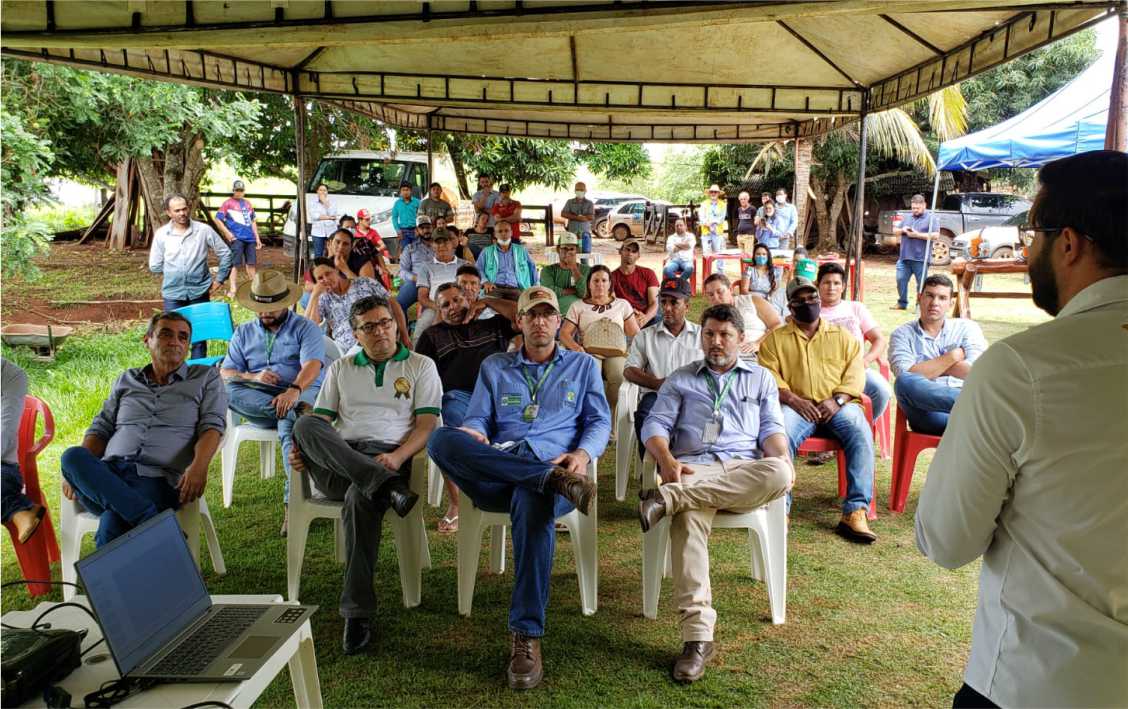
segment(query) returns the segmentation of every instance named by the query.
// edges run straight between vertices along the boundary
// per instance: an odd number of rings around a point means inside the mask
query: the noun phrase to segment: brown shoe
[[[46,508],[40,505],[36,504],[32,508],[16,512],[12,515],[11,520],[16,528],[19,543],[26,543],[34,534],[38,529],[41,521],[46,512]]]
[[[284,516],[280,531],[280,536],[284,538],[288,536],[288,506],[284,506]]]
[[[640,501],[638,509],[638,515],[641,528],[643,533],[649,532],[665,515],[667,511],[664,499],[656,488],[639,492]]]
[[[710,641],[689,641],[684,643],[682,652],[673,665],[672,674],[674,680],[683,683],[691,683],[701,679],[705,672],[705,667],[714,654],[714,643]]]
[[[547,481],[546,487],[566,498],[583,514],[588,514],[590,503],[595,494],[596,489],[594,484],[585,476],[568,472],[565,468],[554,467],[550,473]]]
[[[539,685],[543,678],[543,667],[541,653],[540,639],[526,636],[519,633],[512,633],[511,656],[507,670],[508,684],[511,689],[518,690],[525,690],[532,689]]]
[[[877,535],[872,532],[868,526],[866,508],[860,508],[848,514],[842,516],[836,531],[845,538],[856,543],[869,544],[877,541]]]

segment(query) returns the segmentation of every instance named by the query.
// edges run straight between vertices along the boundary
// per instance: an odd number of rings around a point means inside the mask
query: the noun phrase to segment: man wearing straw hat
[[[312,321],[288,309],[302,295],[302,288],[277,270],[263,270],[238,288],[236,297],[239,304],[257,314],[256,319],[239,325],[233,333],[226,356],[221,365],[221,375],[225,381],[229,408],[255,426],[277,429],[287,475],[284,502],[288,501],[290,468],[289,453],[292,443],[292,431],[300,401],[312,406],[319,392],[324,369],[329,365],[326,359],[323,333]],[[284,519],[281,534],[287,533]]]

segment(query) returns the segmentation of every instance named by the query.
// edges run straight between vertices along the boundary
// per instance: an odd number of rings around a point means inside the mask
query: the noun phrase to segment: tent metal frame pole
[[[924,280],[928,276],[928,272],[931,264],[932,250],[932,235],[936,226],[936,210],[941,178],[941,170],[937,164],[935,174],[934,186],[931,203],[928,232],[928,237],[926,241],[926,249],[924,267],[920,281],[918,283],[918,294],[922,292]],[[939,162],[939,154],[937,157],[937,163]]]
[[[428,175],[427,182],[429,187],[431,183],[435,182],[433,166],[433,139],[432,118],[432,114],[427,114],[426,120],[427,126],[427,165]]]
[[[305,103],[301,95],[295,94],[293,98],[295,141],[297,168],[297,222],[294,267],[294,281],[299,282],[302,273],[306,270],[309,254],[309,240],[306,227],[307,219],[305,193],[307,178],[305,166],[305,157],[306,108]]]
[[[861,262],[864,222],[863,206],[864,208],[866,165],[868,134],[867,119],[870,102],[870,94],[868,90],[864,95],[860,115],[860,131],[857,178],[854,201],[854,222],[851,229],[851,235],[848,241],[848,252],[846,258],[846,270],[852,300],[857,300],[862,272]],[[853,259],[855,278],[849,279],[851,257]]]

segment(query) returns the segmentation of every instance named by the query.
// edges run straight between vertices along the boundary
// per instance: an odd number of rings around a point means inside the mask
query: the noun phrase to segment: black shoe
[[[397,476],[380,488],[379,494],[385,496],[391,509],[401,518],[406,518],[420,497],[409,488],[405,479],[400,476]]]
[[[585,476],[572,473],[560,467],[554,467],[547,480],[546,487],[566,498],[570,502],[583,514],[588,515],[591,501],[595,495],[595,485]]]
[[[357,654],[367,647],[371,639],[370,619],[366,618],[346,618],[343,637],[343,652],[347,655]]]
[[[649,532],[665,515],[667,510],[663,497],[656,489],[639,492],[640,501],[638,509],[638,515],[643,534]]]
[[[710,641],[690,641],[684,643],[682,653],[676,660],[672,670],[672,675],[675,680],[681,683],[692,683],[702,678],[707,664],[714,654],[714,643]]]
[[[299,418],[313,413],[314,408],[310,403],[303,401],[298,401],[293,408],[295,418]]]

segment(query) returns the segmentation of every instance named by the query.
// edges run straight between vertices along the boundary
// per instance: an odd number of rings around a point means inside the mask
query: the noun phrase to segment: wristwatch
[[[850,401],[849,397],[843,394],[838,394],[834,396],[834,400],[839,407],[843,406]]]
[[[303,391],[302,387],[300,386],[295,383],[291,383],[291,384],[287,386],[287,390],[291,388],[296,389],[300,395]]]

